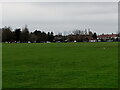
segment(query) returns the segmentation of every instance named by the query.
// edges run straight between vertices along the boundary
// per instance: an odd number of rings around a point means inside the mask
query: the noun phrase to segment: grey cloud
[[[109,3],[105,2],[97,3],[99,2],[93,3],[87,3],[89,2],[84,3],[82,2],[78,3],[72,2],[73,3],[68,2],[54,3],[50,2],[44,3],[40,2],[42,3],[4,3],[3,6],[3,25],[9,25],[13,27],[14,28],[19,26],[23,26],[27,23],[31,31],[36,29],[39,28],[43,29],[45,31],[53,31],[57,33],[58,32],[70,31],[77,28],[93,28],[93,31],[95,31],[99,33],[103,33],[105,31],[106,33],[115,32],[117,31],[117,20],[118,8],[117,3],[113,3],[111,2]]]

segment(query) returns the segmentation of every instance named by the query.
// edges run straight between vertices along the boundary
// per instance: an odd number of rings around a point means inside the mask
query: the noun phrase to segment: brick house
[[[98,40],[109,41],[116,41],[118,38],[118,34],[112,34],[114,33],[110,34],[106,34],[98,35],[97,38]]]
[[[118,34],[103,34],[96,37],[99,39],[114,39],[118,38]]]

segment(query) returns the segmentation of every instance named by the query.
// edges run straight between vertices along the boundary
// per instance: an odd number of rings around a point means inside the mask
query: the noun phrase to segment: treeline
[[[36,30],[33,32],[29,32],[29,30],[27,26],[26,25],[23,29],[19,28],[12,30],[12,28],[10,27],[5,27],[0,29],[0,33],[3,33],[1,34],[0,35],[0,39],[2,34],[2,40],[0,40],[0,42],[3,41],[1,42],[14,43],[38,43],[49,42],[47,43],[52,42],[100,42],[115,41],[120,41],[120,32],[117,37],[116,35],[114,39],[114,37],[109,37],[109,35],[104,37],[104,33],[103,36],[101,35],[103,37],[101,37],[94,32],[95,33],[91,32],[91,30],[90,29],[86,29],[82,31],[83,30],[77,30],[79,29],[74,30],[74,31],[67,35],[62,35],[62,33],[57,34],[59,35],[54,35],[54,33],[52,32],[47,32],[47,33],[43,31]]]
[[[29,32],[29,28],[28,30],[27,26],[24,26],[26,27],[21,30],[20,28],[16,29],[13,31],[12,30],[10,27],[5,27],[1,29],[2,33],[2,42],[6,42],[10,43],[14,42],[18,43],[16,42],[23,43],[28,43],[29,40],[31,43],[35,43],[33,42],[37,43],[49,41],[49,42],[53,42],[54,37],[54,33],[53,32],[49,32],[47,33],[36,30],[33,32]]]

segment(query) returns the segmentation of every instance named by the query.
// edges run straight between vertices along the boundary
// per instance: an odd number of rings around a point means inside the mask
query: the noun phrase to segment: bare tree
[[[82,31],[78,29],[74,30],[72,33],[75,35],[81,35],[82,33]]]

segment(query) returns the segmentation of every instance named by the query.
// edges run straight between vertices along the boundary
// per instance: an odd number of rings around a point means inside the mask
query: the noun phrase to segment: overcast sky
[[[31,2],[24,3],[26,2],[21,3],[17,3],[11,2],[13,3],[3,3],[2,6],[2,25],[5,26],[11,26],[14,30],[14,28],[23,27],[27,24],[29,28],[30,31],[33,31],[37,29],[43,31],[47,31],[45,32],[52,31],[56,33],[56,34],[60,32],[65,33],[65,34],[70,32],[76,29],[80,29],[83,30],[89,28],[94,32],[97,32],[98,34],[105,33],[116,33],[118,30],[118,3],[116,2],[83,2],[85,3],[79,2],[37,2]]]

